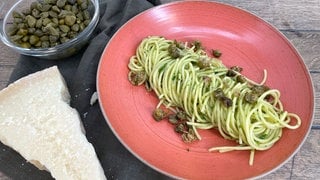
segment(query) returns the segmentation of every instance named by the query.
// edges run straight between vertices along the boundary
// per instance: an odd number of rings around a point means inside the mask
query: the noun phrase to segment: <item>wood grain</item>
[[[301,149],[294,158],[293,160],[294,162],[292,167],[292,171],[291,178],[294,179],[319,179],[320,171],[320,161],[319,157],[320,141],[319,142],[320,133],[319,129],[315,130],[311,130],[309,137],[303,145]]]
[[[313,82],[315,97],[315,105],[314,120],[313,124],[314,126],[319,128],[320,131],[320,73],[311,73],[311,75]]]
[[[0,83],[0,87],[3,86],[1,87],[5,87],[6,83],[7,85],[7,81],[9,78],[11,73],[14,68],[14,66],[10,67],[12,66],[0,66],[0,76],[1,78]],[[5,80],[2,80],[3,79]]]
[[[281,31],[289,40],[295,47],[298,51],[299,52],[308,68],[311,73],[320,73],[320,54],[318,53],[320,49],[320,31],[308,31],[288,30],[284,30],[286,31]]]
[[[1,42],[0,43],[0,89],[2,89],[6,86],[9,79],[10,75],[16,64],[18,59],[18,54],[14,52],[6,46]]]

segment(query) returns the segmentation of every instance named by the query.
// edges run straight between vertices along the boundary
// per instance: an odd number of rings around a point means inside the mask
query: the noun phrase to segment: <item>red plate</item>
[[[227,5],[211,2],[189,2],[185,1],[158,6],[143,12],[126,23],[113,37],[105,49],[98,69],[97,82],[100,104],[107,122],[121,142],[137,157],[145,163],[155,169],[172,177],[191,179],[207,179],[218,178],[239,179],[262,176],[278,168],[295,154],[306,138],[311,126],[314,106],[314,96],[310,76],[300,56],[295,49],[283,35],[273,27],[259,18],[247,12]],[[220,49],[223,54],[221,58],[226,66],[238,65],[244,68],[243,73],[252,79],[259,82],[263,76],[263,68],[268,71],[267,86],[281,90],[281,99],[286,110],[296,113],[302,118],[302,126],[296,130],[284,130],[282,138],[269,150],[255,153],[254,166],[248,166],[249,151],[237,151],[225,153],[208,153],[208,148],[215,146],[231,145],[236,144],[222,138],[216,130],[208,130],[199,132],[204,140],[191,144],[185,144],[173,130],[172,126],[166,121],[156,122],[152,119],[151,114],[158,101],[154,93],[148,93],[143,86],[137,87],[131,85],[127,79],[128,70],[127,66],[130,56],[134,55],[137,47],[142,39],[151,35],[159,35],[167,38],[185,41],[200,40],[206,48]]]

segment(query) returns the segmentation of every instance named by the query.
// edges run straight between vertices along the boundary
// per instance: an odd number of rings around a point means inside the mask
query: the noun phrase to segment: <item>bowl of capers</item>
[[[12,4],[2,20],[0,30],[0,35],[2,42],[19,53],[24,55],[40,57],[46,59],[61,59],[72,55],[78,52],[83,46],[87,44],[99,20],[99,0],[17,0],[13,2],[10,1]]]

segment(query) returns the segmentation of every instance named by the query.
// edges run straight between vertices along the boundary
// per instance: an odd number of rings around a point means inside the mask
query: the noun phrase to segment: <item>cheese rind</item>
[[[0,141],[20,153],[25,159],[39,168],[48,170],[55,179],[106,179],[103,170],[92,145],[87,140],[82,128],[81,121],[78,112],[69,106],[70,96],[64,80],[57,67],[54,66],[35,73],[22,78],[11,84],[6,88],[0,91]]]

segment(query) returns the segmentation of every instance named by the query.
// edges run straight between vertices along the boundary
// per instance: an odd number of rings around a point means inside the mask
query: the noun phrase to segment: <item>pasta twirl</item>
[[[268,150],[271,146],[281,138],[283,128],[295,129],[300,126],[301,121],[298,115],[285,111],[280,100],[280,92],[275,89],[271,89],[265,85],[256,83],[240,74],[242,69],[236,66],[229,68],[224,65],[219,59],[209,56],[201,47],[199,42],[188,44],[166,39],[158,36],[151,36],[144,39],[140,44],[136,50],[136,54],[131,57],[128,66],[130,70],[129,75],[129,80],[135,85],[140,85],[145,83],[155,92],[159,99],[158,109],[162,104],[174,112],[185,112],[188,126],[191,130],[199,140],[202,139],[196,129],[207,129],[216,128],[224,138],[237,141],[239,145],[232,147],[225,146],[209,148],[209,151],[216,151],[225,152],[235,150],[250,150],[251,152],[249,164],[253,165],[254,150]]]

